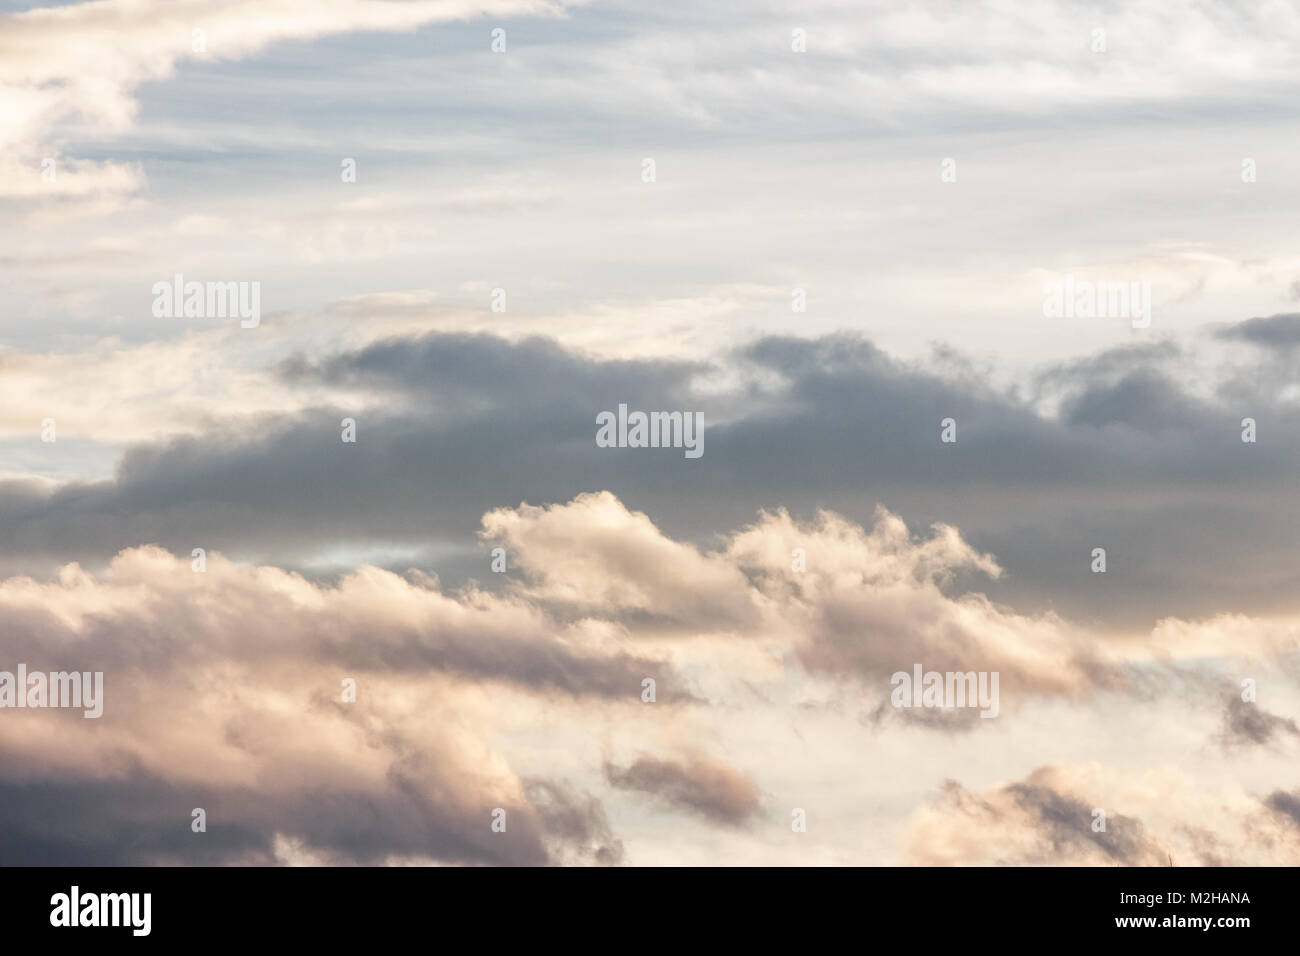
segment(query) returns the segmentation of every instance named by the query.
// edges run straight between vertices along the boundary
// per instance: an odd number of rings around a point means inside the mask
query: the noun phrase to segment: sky
[[[1300,863],[1300,502],[1300,237],[1297,233],[1300,11],[1287,2],[626,2],[622,0],[105,0],[37,5],[0,1],[0,671],[103,672],[104,712],[0,706],[0,864],[840,865],[1275,865]],[[605,447],[597,422],[620,407],[702,419],[698,458],[677,447]],[[996,712],[896,692],[916,669],[999,679]],[[177,278],[258,293],[255,315],[161,301]],[[1103,309],[1107,287],[1133,296]]]

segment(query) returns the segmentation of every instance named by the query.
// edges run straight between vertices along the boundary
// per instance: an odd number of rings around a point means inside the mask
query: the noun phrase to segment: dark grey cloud
[[[1220,737],[1225,746],[1258,745],[1268,744],[1282,737],[1300,737],[1300,727],[1295,720],[1270,713],[1257,703],[1245,702],[1237,695],[1230,695],[1226,700],[1223,718],[1223,726]]]
[[[505,834],[490,831],[491,803],[475,806],[437,798],[396,770],[384,792],[347,784],[345,775],[332,787],[191,787],[135,767],[111,779],[82,776],[30,776],[19,772],[12,755],[3,755],[10,770],[0,777],[0,866],[267,865],[275,863],[275,837],[285,838],[302,851],[333,863],[376,864],[390,857],[424,856],[448,863],[542,865],[583,852],[592,837],[599,837],[608,862],[616,862],[622,847],[596,825],[604,816],[598,804],[570,805],[563,790],[557,790],[537,808],[530,803],[506,804],[508,825]],[[206,810],[207,833],[191,832],[193,808]],[[446,780],[446,794],[466,789],[454,780]],[[578,827],[576,813],[588,822]]]
[[[651,794],[668,805],[696,813],[714,821],[731,825],[743,824],[760,813],[760,793],[751,777],[720,762],[698,757],[679,761],[641,756],[628,766],[622,768],[608,762],[605,767],[606,778],[613,787]]]
[[[14,574],[69,560],[100,562],[122,548],[152,541],[183,555],[196,546],[293,567],[317,553],[387,545],[422,552],[412,563],[454,580],[492,577],[474,537],[481,514],[496,507],[566,501],[585,491],[610,490],[675,536],[701,541],[752,520],[757,508],[783,506],[800,515],[824,506],[864,523],[881,502],[913,524],[955,523],[975,546],[995,554],[1009,573],[988,592],[1028,610],[1054,610],[1104,624],[1144,625],[1165,614],[1262,613],[1290,607],[1300,572],[1291,561],[1300,508],[1289,486],[1300,460],[1300,412],[1242,376],[1214,404],[1185,394],[1170,371],[1178,350],[1164,344],[1117,350],[1052,368],[1030,397],[989,386],[970,365],[939,354],[934,365],[894,360],[861,336],[845,333],[812,340],[769,336],[710,365],[660,361],[613,362],[590,358],[539,338],[516,343],[485,335],[435,334],[386,342],[316,361],[291,359],[274,372],[286,382],[364,386],[390,395],[385,409],[363,413],[342,406],[274,416],[203,435],[128,449],[112,481],[68,483],[55,490],[17,479],[0,483],[0,570]],[[700,410],[706,418],[704,457],[690,461],[672,449],[599,449],[594,445],[595,415],[620,403],[647,410]],[[722,395],[698,389],[697,375],[723,367],[745,384]],[[1260,442],[1242,444],[1239,421],[1248,414],[1259,420]],[[1094,546],[1108,549],[1108,574],[1088,573]],[[338,440],[342,417],[358,418],[358,444]],[[957,420],[957,444],[939,442],[940,420]],[[1059,414],[1043,412],[1037,400],[1050,393]]]
[[[1173,428],[1192,428],[1207,417],[1207,410],[1188,399],[1171,379],[1157,372],[1144,370],[1127,374],[1116,384],[1091,387],[1071,397],[1061,411],[1064,424],[1099,428],[1113,424],[1125,424],[1144,432],[1154,433]]]
[[[1300,345],[1300,313],[1284,313],[1271,316],[1254,318],[1233,324],[1215,333],[1220,339],[1245,342],[1265,348],[1283,351],[1288,351]]]
[[[505,411],[517,418],[539,421],[565,433],[568,416],[594,417],[593,408],[605,408],[620,395],[629,395],[653,407],[681,398],[693,376],[709,369],[707,363],[613,360],[595,361],[541,336],[513,342],[487,334],[441,333],[413,339],[395,338],[375,343],[357,351],[314,362],[298,357],[284,361],[277,370],[284,381],[386,389],[397,395],[414,395],[417,409],[430,401],[456,419],[480,420]],[[519,403],[521,394],[544,398],[544,402]]]
[[[387,542],[419,545],[450,537],[468,545],[485,511],[518,503],[564,500],[638,470],[594,448],[595,415],[624,401],[642,408],[691,408],[685,385],[694,368],[677,363],[595,362],[538,339],[515,345],[491,336],[437,335],[385,344],[315,365],[296,360],[279,368],[286,380],[364,384],[394,390],[393,410],[367,414],[341,406],[294,416],[272,415],[244,426],[127,450],[112,481],[72,483],[52,493],[35,482],[20,480],[0,483],[0,538],[27,560],[100,560],[125,547],[150,541],[185,554],[193,547],[285,560],[296,551]],[[339,422],[346,416],[358,419],[358,444],[341,443]]]
[[[1270,794],[1265,801],[1267,807],[1297,829],[1300,829],[1300,792],[1290,792],[1278,790]]]
[[[1062,383],[1076,387],[1085,387],[1099,380],[1113,379],[1128,373],[1162,365],[1183,358],[1183,349],[1173,340],[1164,339],[1148,342],[1111,347],[1090,355],[1076,357],[1067,361],[1051,363],[1038,372],[1034,379],[1036,390],[1050,390],[1060,387]]]
[[[273,859],[270,834],[248,825],[246,820],[232,821],[213,816],[206,834],[191,833],[191,810],[197,806],[217,808],[213,793],[194,793],[136,768],[134,773],[112,781],[87,778],[10,777],[0,780],[0,866],[121,866],[188,863],[192,865],[267,864]]]
[[[1118,813],[1107,813],[1105,831],[1093,831],[1095,806],[1046,785],[1027,783],[1009,785],[1008,790],[1020,808],[1030,814],[1036,825],[1036,831],[1049,855],[1041,862],[1049,862],[1090,846],[1098,847],[1115,863],[1125,865],[1148,865],[1165,859],[1166,853],[1154,839],[1148,835],[1140,820]]]

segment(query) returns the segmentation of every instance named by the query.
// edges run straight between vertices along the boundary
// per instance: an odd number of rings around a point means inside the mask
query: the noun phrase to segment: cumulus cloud
[[[1029,618],[999,607],[976,593],[950,598],[941,588],[958,570],[1000,574],[996,561],[973,550],[953,527],[937,526],[929,537],[914,538],[900,519],[881,508],[869,532],[827,511],[803,525],[784,512],[763,513],[754,524],[731,535],[724,548],[710,553],[664,537],[644,514],[631,512],[609,492],[583,495],[566,505],[493,512],[484,519],[485,534],[515,554],[525,581],[513,590],[534,600],[571,606],[586,614],[601,613],[652,632],[727,633],[777,637],[791,644],[811,670],[877,681],[918,662],[933,670],[1000,670],[1004,686],[1030,692],[1067,693],[1115,680],[1065,623],[1053,617]],[[804,551],[806,570],[794,570],[796,548]]]
[[[1294,618],[1164,619],[1147,634],[1107,643],[1088,629],[1054,614],[1027,615],[988,599],[971,582],[994,580],[1003,573],[994,556],[976,551],[953,526],[936,525],[926,534],[914,534],[900,518],[880,506],[866,529],[827,510],[804,522],[783,511],[763,512],[752,523],[725,535],[710,549],[674,539],[609,492],[583,494],[566,504],[499,509],[484,515],[482,539],[505,548],[518,571],[505,593],[572,618],[604,619],[643,639],[716,636],[788,646],[809,671],[886,687],[889,675],[921,663],[928,671],[999,671],[1004,692],[1068,697],[1132,691],[1162,669],[1172,682],[1195,681],[1194,668],[1223,658],[1273,663],[1290,661],[1300,644]]]
[[[726,629],[758,623],[758,598],[739,568],[733,563],[703,554],[693,545],[668,540],[644,513],[631,512],[610,492],[585,494],[564,505],[528,506],[491,512],[484,519],[483,537],[489,542],[501,541],[516,555],[529,584],[521,590],[534,599],[573,606],[581,612],[659,618],[697,633],[715,623]]]
[[[172,668],[194,659],[229,654],[247,662],[289,660],[302,656],[343,667],[401,670],[437,670],[484,679],[547,687],[568,693],[617,696],[636,693],[643,674],[662,667],[662,662],[636,657],[619,647],[600,647],[576,624],[561,627],[538,604],[467,588],[454,595],[443,594],[436,579],[415,571],[406,578],[372,567],[362,567],[328,587],[276,568],[236,566],[215,554],[207,558],[207,571],[191,572],[189,562],[150,546],[119,554],[102,575],[91,575],[76,565],[65,566],[53,582],[13,577],[0,583],[0,601],[6,609],[10,652],[53,657],[58,664],[88,658],[106,667]]]
[[[764,813],[754,766],[704,756],[697,743],[722,733],[741,707],[770,721],[762,696],[808,680],[833,702],[886,699],[890,674],[919,663],[932,670],[1001,672],[1003,721],[1039,700],[1072,701],[1138,692],[1135,674],[1163,668],[1171,684],[1200,658],[1245,655],[1277,663],[1294,649],[1251,623],[1167,622],[1151,639],[1111,652],[1056,615],[1024,615],[963,587],[964,576],[996,577],[1001,567],[945,525],[918,536],[883,508],[868,529],[827,511],[806,522],[772,511],[705,548],[672,538],[606,491],[556,505],[497,509],[484,515],[481,536],[509,554],[508,582],[493,592],[470,583],[452,592],[418,570],[402,575],[365,565],[329,583],[207,554],[205,571],[152,545],[126,550],[99,573],[69,564],[50,580],[14,576],[0,581],[7,659],[39,670],[104,671],[106,708],[98,721],[60,711],[10,711],[0,723],[0,777],[8,858],[124,862],[620,862],[629,858],[616,822],[604,809],[613,794],[648,794],[662,807],[718,823],[760,825]],[[922,846],[960,814],[1023,833],[1005,858],[1140,862],[1163,850],[1122,812],[1100,844],[1074,833],[1085,803],[1073,783],[1037,777],[978,799],[953,789],[949,807],[922,827]],[[509,741],[538,713],[571,739],[579,727],[601,727],[603,756],[569,768],[586,779],[571,781],[536,772]],[[192,807],[206,808],[216,839],[191,845],[176,837]],[[950,851],[979,858],[994,851],[966,839]],[[508,814],[507,836],[489,829],[496,808]],[[339,690],[348,678],[357,681],[357,701],[345,702]],[[652,706],[641,697],[647,676],[657,683]],[[624,740],[615,730],[627,722],[640,730]],[[804,570],[792,566],[795,548],[804,550]],[[1251,628],[1261,633],[1253,643],[1236,639]],[[83,822],[61,828],[64,814]]]
[[[362,568],[328,588],[273,568],[241,567],[212,554],[203,573],[156,548],[125,551],[98,577],[68,565],[53,582],[11,578],[0,583],[8,667],[105,672],[105,714],[96,721],[53,711],[11,711],[0,724],[7,862],[269,862],[279,838],[336,861],[373,862],[388,859],[536,863],[586,853],[599,862],[616,862],[621,855],[597,804],[545,779],[523,781],[484,738],[491,710],[478,695],[499,684],[518,694],[603,696],[638,706],[642,678],[653,673],[663,682],[662,707],[677,698],[670,666],[597,641],[580,624],[562,625],[536,607],[470,590],[445,596],[435,580]],[[207,809],[214,839],[182,842],[192,807]],[[508,836],[490,831],[490,813],[499,807],[508,813]],[[342,701],[343,679],[357,681],[357,702]]]

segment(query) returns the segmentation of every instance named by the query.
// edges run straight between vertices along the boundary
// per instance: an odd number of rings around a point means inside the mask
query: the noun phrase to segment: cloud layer
[[[20,577],[0,582],[6,654],[34,669],[104,671],[106,704],[103,718],[36,710],[7,712],[1,730],[7,861],[188,862],[302,861],[619,862],[635,852],[602,805],[614,794],[649,796],[649,809],[778,833],[784,813],[756,778],[762,756],[741,747],[739,765],[698,749],[763,699],[809,681],[823,701],[885,701],[892,673],[920,662],[931,670],[1000,671],[1004,720],[1019,722],[1041,700],[1107,699],[1163,674],[1164,695],[1209,679],[1212,660],[1239,655],[1266,669],[1293,658],[1295,642],[1245,644],[1190,621],[1182,627],[1198,658],[1171,660],[1166,630],[1143,645],[1107,648],[1057,618],[1023,616],[976,593],[946,593],[960,570],[999,574],[994,558],[974,552],[951,527],[916,536],[886,511],[866,530],[828,512],[803,525],[784,513],[764,514],[708,552],[665,536],[645,517],[603,492],[560,505],[496,510],[483,517],[483,542],[503,546],[511,569],[505,589],[444,591],[435,578],[363,567],[326,586],[272,567],[239,566],[213,553],[201,564],[149,547],[126,550],[98,575],[69,564],[48,583]],[[950,786],[947,816],[922,818],[920,841],[950,846],[942,820],[974,812],[1017,832],[1007,859],[1042,861],[1051,850],[1082,862],[1148,863],[1163,850],[1122,814],[1100,844],[1091,838],[1078,797],[1033,777],[981,802]],[[603,754],[554,778],[536,776],[521,756],[519,734],[539,714],[558,741],[596,726]],[[1245,704],[1230,709],[1238,736],[1261,744],[1280,719]],[[194,806],[206,809],[214,839],[190,839],[188,817]],[[509,822],[503,834],[490,828],[498,808]],[[805,552],[806,571],[790,561],[797,547]],[[68,831],[59,822],[74,812],[82,822]]]
[[[638,0],[185,0],[98,0],[0,12],[0,203],[9,228],[0,243],[0,701],[12,669],[104,671],[106,712],[0,708],[0,863],[1217,865],[1296,863],[1300,829],[1300,572],[1294,559],[1300,439],[1300,255],[1292,219],[1298,16],[1292,4],[922,2],[674,5]],[[704,453],[597,445],[597,416],[620,407],[702,415]],[[155,315],[151,289],[174,278],[259,284],[260,323]],[[1151,322],[1049,315],[1043,296],[1063,282],[1136,282],[1151,290]],[[968,677],[1000,698],[986,713],[942,696]],[[937,698],[895,696],[895,676],[939,674]]]

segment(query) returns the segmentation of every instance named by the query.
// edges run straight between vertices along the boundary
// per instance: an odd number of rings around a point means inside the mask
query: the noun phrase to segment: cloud
[[[605,808],[618,794],[645,793],[702,821],[757,825],[763,817],[755,750],[742,746],[743,762],[704,756],[704,741],[724,746],[736,720],[776,733],[811,700],[830,710],[887,699],[890,674],[920,661],[928,669],[1001,673],[1000,724],[1044,700],[1070,704],[1140,695],[1162,673],[1165,690],[1206,686],[1202,659],[1259,656],[1276,663],[1294,650],[1293,628],[1248,621],[1168,621],[1147,641],[1109,649],[1086,631],[1053,615],[1024,615],[963,586],[966,577],[1000,575],[995,559],[974,549],[950,526],[917,535],[883,508],[866,529],[828,511],[807,522],[769,511],[704,548],[672,538],[606,491],[556,505],[496,509],[483,516],[482,533],[510,556],[506,582],[493,592],[471,583],[450,593],[434,577],[362,566],[329,582],[207,554],[205,571],[154,546],[128,549],[97,573],[69,564],[47,582],[20,576],[0,580],[7,663],[42,670],[104,671],[106,707],[98,721],[63,711],[8,711],[0,725],[0,784],[8,859],[112,862],[287,862],[616,863],[635,859]],[[927,859],[1107,860],[1138,863],[1163,849],[1122,810],[1100,842],[1074,832],[1095,791],[1077,781],[1042,774],[978,798],[954,789],[946,809],[925,811],[915,852]],[[1017,835],[1006,850],[943,836],[955,816],[971,816]],[[876,735],[924,734],[952,726],[877,721]],[[207,810],[213,840],[189,839],[188,814],[196,806]],[[653,705],[640,697],[646,676],[657,681]],[[489,827],[496,809],[507,812],[505,834]],[[356,681],[356,702],[340,697],[344,679]],[[791,567],[794,547],[805,549],[806,569]],[[537,726],[549,742],[538,755]]]
[[[1266,802],[1268,807],[1287,822],[1290,826],[1300,829],[1300,795],[1279,790],[1270,794]]]
[[[124,552],[98,577],[68,565],[52,583],[14,577],[0,582],[8,669],[104,671],[104,715],[94,721],[63,711],[7,711],[0,724],[5,862],[184,863],[276,862],[281,841],[332,862],[438,861],[536,864],[571,858],[614,863],[622,856],[597,803],[545,778],[522,779],[486,739],[512,701],[607,698],[610,706],[640,707],[641,679],[651,673],[661,681],[660,708],[681,696],[671,666],[601,642],[581,623],[566,625],[514,599],[468,590],[449,597],[433,580],[362,568],[327,588],[274,568],[237,566],[210,554],[204,572],[153,547]],[[208,834],[190,834],[190,810],[204,807],[211,825]],[[506,833],[491,830],[492,812],[506,810]],[[342,700],[343,679],[356,681],[356,702]]]
[[[180,62],[240,60],[286,40],[308,40],[357,30],[390,32],[411,30],[428,23],[487,16],[556,15],[581,0],[450,0],[298,2],[291,0],[203,0],[181,4],[162,0],[101,0],[7,14],[0,21],[0,97],[11,120],[0,131],[0,196],[32,197],[38,194],[75,197],[134,193],[143,182],[137,165],[62,158],[60,128],[79,119],[97,134],[111,137],[129,129],[139,108],[133,94],[141,84],[169,78]],[[47,156],[63,160],[53,182],[42,182],[40,159]]]
[[[42,583],[26,577],[0,581],[0,604],[7,609],[10,653],[49,657],[71,667],[78,660],[104,667],[173,668],[226,652],[246,661],[278,661],[305,656],[323,665],[409,672],[427,670],[554,689],[567,693],[635,697],[645,674],[664,671],[665,663],[593,645],[578,625],[562,626],[539,605],[469,587],[454,595],[443,594],[436,579],[419,573],[406,577],[363,565],[330,587],[275,568],[235,566],[217,554],[208,555],[206,572],[191,572],[191,563],[150,546],[122,552],[99,577],[66,565],[55,582]]]
[[[1219,788],[1212,793],[1187,794],[1187,781],[1164,769],[1131,775],[1127,785],[1113,772],[1095,765],[1088,767],[1042,766],[1022,780],[975,792],[949,780],[938,797],[912,813],[907,838],[907,860],[914,865],[1147,866],[1246,865],[1300,860],[1300,843],[1276,817],[1288,814],[1285,793],[1263,802],[1244,793]],[[1097,809],[1105,811],[1105,830],[1094,829]]]
[[[0,250],[9,281],[0,384],[0,665],[105,671],[106,715],[8,710],[0,718],[0,858],[3,862],[237,864],[1057,863],[1182,865],[1300,861],[1294,757],[1300,669],[1297,322],[1277,304],[1296,299],[1300,260],[1284,210],[1293,206],[1290,81],[1300,63],[1300,18],[1287,3],[1241,9],[1141,0],[1105,12],[1058,0],[1012,14],[1002,0],[907,5],[810,0],[799,13],[726,1],[671,10],[645,0],[569,13],[564,0],[103,0],[0,15],[0,195],[24,221]],[[151,284],[173,275],[262,281],[267,309],[260,328],[151,316]],[[594,446],[595,414],[619,405],[703,413],[705,457]],[[1154,322],[1046,319],[1041,285],[1063,277],[1150,282]],[[892,707],[890,675],[914,668],[1000,675],[1000,713]],[[1214,118],[1232,117],[1252,157],[1225,156]],[[1268,710],[1226,696],[1251,675]],[[488,53],[488,31],[509,27],[510,56]],[[960,181],[939,182],[940,157],[956,158]],[[809,832],[790,834],[791,807],[807,809]],[[495,287],[509,287],[508,313],[486,307]],[[358,159],[358,181],[339,180],[342,156]],[[358,421],[358,443],[340,442],[341,418]],[[644,155],[658,161],[656,184],[637,176]],[[207,809],[207,833],[190,831],[192,808]],[[1258,442],[1241,442],[1242,419],[1258,422]]]
[[[513,555],[523,578],[510,592],[540,603],[564,606],[579,614],[608,616],[628,627],[656,634],[744,634],[787,642],[811,671],[861,679],[883,689],[890,674],[922,662],[928,669],[1000,671],[1003,688],[1018,693],[1069,694],[1122,683],[1120,675],[1086,649],[1087,644],[1060,619],[1024,617],[975,593],[950,598],[942,588],[959,572],[1001,573],[993,558],[974,551],[953,527],[936,526],[928,538],[913,537],[901,519],[880,508],[869,531],[826,511],[809,523],[798,523],[785,511],[761,514],[756,522],[730,535],[721,550],[708,552],[665,538],[644,514],[630,512],[611,493],[584,494],[565,505],[492,512],[484,518],[485,534]],[[795,549],[804,550],[807,570],[794,570]]]
[[[202,361],[214,343],[197,339],[183,348],[84,358],[85,380],[107,389],[129,381],[162,381],[185,409],[184,435],[128,446],[111,481],[0,481],[0,529],[10,544],[7,567],[29,569],[74,558],[91,563],[148,540],[180,552],[199,544],[246,559],[307,568],[323,553],[381,544],[399,552],[430,548],[459,576],[478,563],[469,546],[480,515],[506,502],[556,503],[597,487],[610,490],[674,534],[705,540],[776,504],[805,515],[825,506],[865,523],[881,500],[912,522],[954,524],[1008,571],[988,586],[994,599],[1142,628],[1169,614],[1193,618],[1224,609],[1262,614],[1293,611],[1286,515],[1300,516],[1288,482],[1300,460],[1287,436],[1300,433],[1300,410],[1284,401],[1284,379],[1233,380],[1230,394],[1193,394],[1175,384],[1168,369],[1189,361],[1183,352],[1162,348],[1113,351],[1056,369],[1050,384],[1027,395],[993,388],[953,355],[943,367],[895,360],[860,336],[843,334],[808,340],[774,336],[708,361],[598,359],[545,339],[428,333],[285,359],[268,350],[260,367],[223,368]],[[701,410],[706,420],[706,454],[699,461],[594,446],[595,415],[622,402],[640,408]],[[65,462],[64,444],[31,450],[31,423],[49,414],[24,386],[45,374],[51,363],[18,354],[5,357],[15,372],[16,418],[27,432],[22,460]],[[91,388],[58,421],[74,435],[94,435]],[[148,426],[160,395],[141,393],[132,412],[104,413]],[[1097,546],[1106,547],[1113,573],[1079,579]],[[1247,412],[1260,416],[1260,442],[1242,443],[1239,422]],[[339,442],[339,421],[357,418],[359,445]],[[955,445],[937,440],[944,417],[958,421]],[[198,362],[196,386],[186,390],[185,362]],[[427,508],[429,489],[437,488],[439,508]],[[1230,482],[1251,494],[1224,493]]]
[[[1294,720],[1270,713],[1255,703],[1243,701],[1237,694],[1226,699],[1224,711],[1224,725],[1221,737],[1225,746],[1269,744],[1280,737],[1300,737],[1300,726]]]
[[[451,332],[389,338],[315,362],[297,356],[282,363],[276,371],[290,384],[304,383],[379,391],[390,400],[417,397],[421,411],[429,412],[429,400],[437,402],[436,409],[460,417],[473,418],[504,412],[535,417],[550,427],[569,415],[594,419],[592,409],[609,402],[612,396],[623,393],[653,405],[675,400],[688,389],[693,378],[709,370],[707,363],[666,360],[597,360],[548,338],[531,336],[512,341],[498,335]],[[520,394],[546,395],[544,405],[525,405],[519,401]]]
[[[496,510],[484,516],[482,536],[490,543],[501,542],[515,558],[528,582],[518,590],[533,600],[569,606],[581,613],[612,615],[626,619],[639,617],[696,632],[717,626],[727,630],[759,623],[759,600],[742,571],[732,563],[703,553],[692,545],[668,540],[645,514],[630,512],[611,493],[584,494],[563,505]]]
[[[1206,410],[1189,401],[1173,380],[1158,373],[1145,371],[1131,373],[1113,385],[1093,387],[1071,397],[1061,412],[1065,424],[1100,428],[1113,424],[1125,424],[1144,432],[1155,433],[1174,428],[1192,428],[1207,417]]]
[[[529,780],[525,787],[530,801],[541,819],[545,832],[549,835],[559,862],[569,865],[576,863],[617,864],[624,861],[624,846],[613,834],[601,801],[590,794],[581,794],[566,786],[545,780]]]
[[[1288,353],[1300,343],[1300,313],[1286,313],[1248,319],[1219,330],[1216,334],[1222,340],[1245,342],[1282,353]]]
[[[605,773],[611,785],[620,789],[641,791],[652,795],[669,805],[700,814],[713,821],[731,825],[741,825],[760,813],[760,796],[757,786],[751,778],[720,762],[699,756],[693,756],[682,761],[641,756],[626,768],[607,763]]]
[[[1052,768],[1039,769],[1025,781],[976,794],[949,780],[938,803],[919,811],[909,850],[911,861],[920,865],[1158,865],[1164,862],[1165,850],[1147,833],[1140,820],[1118,814],[1107,819],[1105,832],[1093,831],[1093,805],[1068,792],[1062,792]]]

